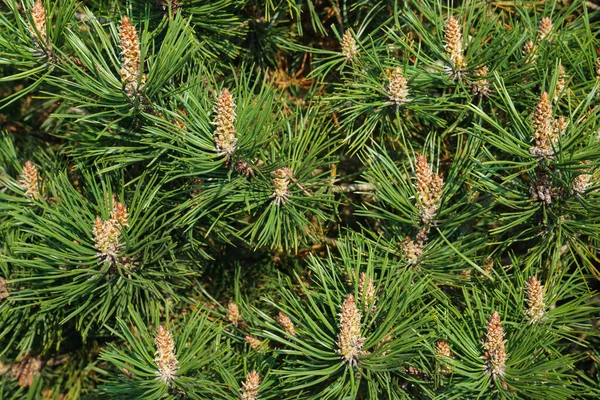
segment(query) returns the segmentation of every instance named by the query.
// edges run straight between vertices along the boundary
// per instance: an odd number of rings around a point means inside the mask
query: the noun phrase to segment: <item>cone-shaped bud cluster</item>
[[[289,189],[290,184],[290,180],[293,176],[293,172],[291,169],[283,167],[278,169],[272,173],[274,177],[272,181],[274,189],[270,197],[275,205],[279,205],[285,203],[290,199],[291,193]]]
[[[484,97],[488,97],[491,93],[490,83],[486,77],[489,73],[488,66],[482,66],[481,68],[477,69],[474,73],[475,78],[477,79],[472,86],[472,93],[475,95],[479,95]]]
[[[7,280],[3,277],[0,277],[0,301],[9,297],[9,291],[8,284]]]
[[[541,21],[538,30],[538,41],[541,41],[545,39],[550,33],[553,27],[552,19],[548,17],[544,17]]]
[[[573,185],[572,189],[574,193],[578,195],[582,195],[587,189],[590,185],[592,176],[589,169],[584,169],[583,172],[574,179]],[[585,164],[589,164],[588,160]]]
[[[259,352],[263,350],[263,347],[266,347],[266,343],[257,338],[249,335],[245,337],[245,342],[255,351]]]
[[[534,110],[532,123],[534,131],[535,147],[530,149],[530,153],[542,157],[551,157],[554,152],[552,147],[558,140],[558,138],[566,123],[564,119],[556,124],[552,117],[552,106],[547,92],[543,92]]]
[[[454,76],[458,77],[460,72],[466,65],[464,60],[461,27],[458,21],[452,16],[450,16],[447,21],[444,29],[445,33],[445,50],[450,60]]]
[[[259,387],[261,382],[260,375],[254,370],[246,375],[246,380],[242,383],[242,387],[240,397],[241,400],[257,400],[258,398]]]
[[[228,305],[227,308],[227,312],[226,317],[228,321],[232,323],[237,328],[241,319],[239,308],[235,302],[231,301]]]
[[[559,71],[554,93],[553,101],[556,103],[561,97],[566,87],[567,77],[566,72],[564,68],[561,63],[561,65],[559,65]]]
[[[529,56],[534,51],[535,47],[535,45],[533,41],[528,41],[524,44],[523,49],[523,55],[525,56]]]
[[[39,174],[37,168],[31,161],[27,161],[24,165],[22,171],[21,177],[19,182],[25,191],[26,196],[38,200],[40,197],[39,181],[40,179]]]
[[[598,57],[596,61],[596,78],[599,79],[600,79],[600,57]]]
[[[490,318],[487,329],[485,340],[483,344],[484,354],[483,358],[485,362],[484,368],[486,373],[490,375],[492,379],[499,379],[503,377],[505,372],[505,365],[507,357],[505,347],[504,333],[498,313],[494,312]]]
[[[341,46],[341,52],[348,62],[351,62],[358,56],[359,50],[358,46],[350,30],[346,30],[342,37]]]
[[[431,167],[424,156],[418,154],[416,162],[416,179],[417,183],[416,188],[418,198],[418,202],[421,210],[421,216],[423,223],[428,224],[435,216],[439,208],[443,192],[443,180],[439,175],[433,172]]]
[[[296,334],[295,330],[294,325],[290,318],[282,312],[279,312],[277,320],[280,326],[289,334],[293,336],[297,335]]]
[[[372,312],[376,309],[375,303],[377,299],[376,293],[376,289],[374,285],[373,281],[365,272],[361,272],[359,280],[359,291],[360,301],[364,302],[365,306]]]
[[[178,369],[178,362],[175,355],[175,347],[173,338],[171,333],[168,331],[161,325],[158,329],[158,333],[155,339],[155,344],[157,349],[155,355],[155,361],[158,371],[156,373],[159,379],[166,383],[175,378],[175,375]]]
[[[452,358],[452,353],[449,344],[443,340],[439,340],[436,344],[435,350],[439,358],[444,357]],[[440,361],[440,373],[445,375],[451,373],[451,368],[442,361]]]
[[[409,101],[408,97],[409,93],[408,86],[408,81],[404,76],[400,67],[396,67],[393,73],[388,70],[387,69],[386,73],[389,83],[387,88],[387,92],[389,100],[396,105],[401,105]]]
[[[342,306],[339,316],[339,324],[340,330],[337,343],[338,348],[337,352],[341,357],[344,362],[352,366],[356,365],[358,361],[358,356],[364,354],[362,350],[365,340],[361,335],[361,320],[362,316],[357,306],[353,295],[349,294],[346,298]]]
[[[119,29],[120,47],[123,58],[122,66],[120,72],[121,80],[125,87],[125,91],[130,98],[135,98],[142,87],[145,80],[145,75],[140,78],[141,70],[141,54],[138,33],[128,17],[124,16],[122,20]]]
[[[29,355],[25,355],[19,362],[13,364],[9,367],[11,375],[18,380],[18,383],[21,388],[26,388],[31,386],[34,382],[36,376],[38,376],[43,365],[43,363],[40,359],[33,357]]]
[[[214,110],[216,115],[214,123],[216,125],[216,129],[214,133],[214,138],[216,146],[216,150],[219,155],[224,155],[229,160],[236,149],[237,143],[236,131],[234,125],[236,114],[235,110],[236,106],[233,97],[227,88],[223,88],[218,97]]]
[[[533,276],[526,282],[525,286],[527,297],[526,301],[527,301],[528,308],[526,312],[532,324],[538,322],[543,318],[545,310],[544,295],[544,291],[543,286],[539,280],[534,276]]]
[[[255,173],[254,169],[247,161],[240,159],[238,160],[237,160],[234,167],[237,173],[247,178],[251,178],[253,177]]]
[[[124,204],[117,202],[113,196],[113,207],[109,220],[103,220],[99,217],[96,218],[92,231],[94,238],[94,246],[99,252],[98,256],[102,257],[108,260],[115,257],[121,245],[120,240],[120,235],[124,227],[128,226],[128,217],[127,210]]]
[[[37,0],[34,5],[33,9],[31,11],[31,15],[33,22],[33,26],[29,27],[31,33],[35,40],[42,42],[42,48],[47,46],[46,19],[46,13],[43,5],[41,0]]]

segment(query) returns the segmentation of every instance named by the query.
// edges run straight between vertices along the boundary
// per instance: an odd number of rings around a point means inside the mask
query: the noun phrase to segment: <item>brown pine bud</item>
[[[20,387],[24,388],[28,387],[32,385],[36,376],[39,376],[43,364],[41,360],[37,358],[33,357],[29,355],[25,355],[19,362],[12,365],[11,368],[11,375],[17,379]]]
[[[358,55],[359,49],[355,40],[350,30],[346,30],[342,37],[341,46],[341,52],[348,62],[352,62]]]
[[[124,227],[128,226],[127,218],[128,218],[127,210],[124,204],[118,202],[117,203],[113,196],[113,208],[110,219],[107,220],[103,220],[99,217],[96,218],[92,231],[94,238],[94,247],[99,251],[98,256],[107,260],[110,260],[115,258],[122,244],[120,242],[120,235]]]
[[[36,200],[41,198],[40,193],[39,185],[40,177],[37,168],[31,161],[27,161],[23,167],[20,181],[19,182],[25,191],[26,196]]]
[[[241,317],[239,309],[236,303],[232,301],[228,304],[227,308],[227,312],[226,317],[228,321],[232,323],[235,327],[238,327],[241,320]]]
[[[524,44],[523,49],[523,55],[527,57],[528,56],[532,55],[535,49],[535,45],[533,41],[528,41]]]
[[[155,353],[155,362],[157,366],[157,377],[165,383],[167,383],[176,377],[175,375],[178,369],[178,362],[175,355],[175,347],[172,334],[161,325],[158,329],[158,333],[155,340],[155,344],[157,349]]]
[[[540,42],[547,37],[550,33],[553,27],[553,25],[552,20],[548,17],[544,17],[541,21],[539,26],[538,33],[538,42]]]
[[[461,26],[457,20],[452,16],[450,16],[447,21],[445,27],[445,50],[450,60],[451,65],[450,66],[452,71],[451,76],[454,78],[460,78],[460,73],[466,66],[465,62],[464,62]]]
[[[47,47],[46,17],[46,13],[43,4],[41,0],[37,0],[34,5],[33,9],[31,11],[31,15],[33,22],[33,26],[30,26],[29,29],[32,35],[36,41],[40,41],[42,45],[41,47]]]
[[[439,175],[433,172],[431,167],[424,156],[418,154],[415,167],[417,183],[416,188],[418,200],[418,205],[421,210],[421,216],[423,223],[428,224],[435,217],[440,205],[443,192],[443,180]]]
[[[590,169],[583,169],[581,174],[574,178],[572,189],[575,194],[579,196],[583,195],[587,189],[590,185],[591,180],[592,176],[590,173]],[[585,164],[589,164],[589,160],[583,163]]]
[[[545,311],[544,294],[544,290],[543,286],[539,280],[533,275],[525,285],[527,297],[526,301],[527,301],[528,308],[526,312],[529,318],[531,323],[533,324],[539,321],[543,318]]]
[[[0,277],[0,301],[9,297],[9,291],[8,284],[7,280],[3,277]]]
[[[236,171],[237,172],[241,175],[247,178],[251,178],[254,176],[255,172],[254,168],[246,161],[241,159],[240,159],[238,160],[237,160],[234,167]]]
[[[339,316],[339,326],[340,330],[337,343],[338,348],[337,352],[341,357],[343,362],[353,366],[358,363],[358,356],[364,354],[362,350],[365,340],[361,335],[361,320],[362,316],[356,305],[353,294],[349,294],[346,298],[342,306]]]
[[[600,79],[600,57],[598,57],[596,61],[596,79]]]
[[[245,342],[250,345],[250,346],[254,351],[261,352],[268,349],[268,344],[265,342],[252,336],[249,335],[245,337]]]
[[[121,79],[124,85],[125,91],[130,98],[135,98],[142,88],[145,81],[145,75],[140,80],[141,68],[141,55],[138,33],[128,17],[123,17],[119,30],[120,46],[121,52],[123,59],[122,67],[120,71]]]
[[[282,312],[279,312],[277,320],[280,326],[289,334],[293,336],[296,336],[294,325],[290,318]]]
[[[376,310],[375,303],[377,299],[376,293],[376,289],[374,285],[373,281],[365,272],[361,272],[359,280],[359,300],[365,303],[365,307],[372,312]]]
[[[566,72],[563,66],[559,64],[559,72],[554,92],[554,94],[553,100],[556,104],[561,97],[566,87],[567,78]]]
[[[443,340],[439,340],[436,344],[436,351],[438,358],[446,357],[451,359],[452,353],[449,344]],[[442,360],[440,360],[440,367],[439,372],[444,375],[448,374],[452,372],[451,368]]]
[[[389,84],[387,88],[387,92],[389,100],[396,105],[399,106],[409,101],[408,96],[409,92],[408,87],[408,83],[407,79],[403,76],[402,69],[396,66],[393,73],[386,69],[386,74],[389,81]]]
[[[240,397],[241,400],[257,400],[258,396],[259,388],[261,381],[260,375],[254,370],[246,375],[246,380],[242,383],[242,387]]]
[[[486,373],[490,375],[492,379],[501,379],[505,373],[505,365],[507,357],[505,350],[506,341],[504,339],[504,333],[498,313],[494,312],[489,321],[487,329],[486,338],[483,344],[484,354],[483,358],[485,361],[484,369]]]
[[[291,195],[289,188],[290,182],[290,178],[293,177],[293,172],[291,169],[283,167],[278,169],[272,173],[275,176],[272,181],[273,182],[274,190],[270,197],[273,199],[273,204],[277,205],[283,204],[288,202]]]
[[[532,124],[534,131],[535,147],[530,148],[530,153],[538,156],[547,158],[553,156],[553,151],[552,144],[556,142],[557,136],[555,135],[554,122],[552,118],[552,106],[547,92],[543,92],[533,114],[533,119]]]
[[[234,125],[236,114],[235,110],[236,106],[233,97],[227,88],[223,88],[218,97],[214,110],[216,115],[214,123],[216,125],[216,129],[214,133],[214,138],[216,146],[215,148],[218,154],[226,157],[228,162],[236,149],[237,143],[236,131]]]
[[[472,93],[475,95],[479,95],[484,97],[488,97],[491,93],[491,90],[489,82],[487,78],[485,78],[489,73],[488,67],[484,65],[473,73],[477,80],[473,83],[472,88]]]

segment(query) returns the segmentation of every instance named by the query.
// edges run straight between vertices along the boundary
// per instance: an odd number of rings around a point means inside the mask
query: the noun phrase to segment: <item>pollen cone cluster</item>
[[[119,30],[120,45],[121,53],[123,57],[123,61],[120,73],[122,82],[125,88],[125,91],[130,98],[135,98],[145,82],[145,76],[140,77],[141,57],[138,33],[128,17],[123,17]]]
[[[534,110],[532,124],[534,131],[535,147],[530,149],[530,153],[542,157],[551,157],[554,152],[552,146],[558,141],[558,137],[560,133],[561,127],[556,126],[554,121],[552,118],[552,106],[547,92],[543,92]]]
[[[566,87],[567,79],[567,75],[565,69],[562,65],[559,65],[559,71],[556,85],[554,93],[553,101],[556,103],[561,97]]]
[[[361,272],[359,280],[359,291],[360,301],[363,301],[367,308],[368,309],[373,312],[376,309],[375,302],[377,298],[376,293],[376,289],[374,285],[373,281],[365,272]]]
[[[293,336],[297,335],[296,334],[295,330],[294,325],[290,318],[282,312],[279,312],[277,320],[280,326],[289,334]]]
[[[484,97],[488,97],[491,93],[490,82],[485,78],[489,73],[488,66],[482,66],[481,68],[477,69],[474,73],[475,78],[478,79],[474,83],[472,87],[472,91],[474,95],[479,95]]]
[[[155,344],[157,349],[155,353],[155,361],[158,370],[156,373],[159,379],[165,383],[166,383],[175,378],[176,371],[179,369],[177,360],[175,354],[175,347],[172,334],[161,325],[158,329],[158,333],[155,339]]]
[[[408,87],[408,81],[404,76],[400,67],[396,67],[393,73],[388,70],[386,72],[389,82],[389,84],[387,88],[387,92],[389,100],[396,105],[401,105],[409,101],[408,96],[409,92]]]
[[[421,216],[423,223],[428,224],[435,217],[440,205],[443,192],[443,180],[439,175],[433,172],[431,167],[424,156],[418,154],[416,162],[416,177],[417,183],[416,188],[418,199],[418,204],[421,210]]]
[[[274,177],[272,181],[274,189],[270,197],[272,198],[273,204],[278,205],[288,202],[291,195],[289,188],[290,183],[290,179],[293,175],[293,171],[291,169],[283,167],[278,169],[272,173]]]
[[[436,347],[435,347],[438,357],[445,357],[452,358],[452,353],[449,345],[445,340],[440,340],[436,343]],[[452,372],[451,368],[442,361],[440,361],[440,368],[439,370],[441,374],[448,374]]]
[[[590,185],[592,176],[589,169],[584,169],[583,172],[574,179],[572,190],[578,195],[582,195],[587,189]]]
[[[362,350],[365,340],[361,335],[361,320],[362,316],[357,306],[353,295],[349,294],[346,298],[342,306],[341,312],[339,315],[339,324],[340,330],[337,343],[338,348],[337,352],[341,357],[344,362],[352,366],[356,365],[358,361],[358,356],[364,354]]]
[[[107,259],[115,258],[121,245],[120,240],[120,236],[122,229],[128,225],[128,215],[125,205],[116,201],[113,196],[113,207],[109,220],[103,220],[99,217],[96,218],[92,231],[94,238],[94,246],[99,252],[98,256]]]
[[[31,11],[31,15],[33,22],[33,26],[30,26],[29,28],[32,35],[36,41],[41,41],[42,48],[48,46],[47,40],[46,27],[46,13],[43,5],[41,0],[37,0],[34,5],[33,9]]]
[[[218,154],[226,156],[228,161],[236,149],[237,142],[236,131],[234,125],[236,114],[235,110],[236,106],[233,97],[227,88],[223,88],[218,97],[214,110],[216,115],[214,123],[216,125],[216,129],[214,133],[215,147]]]
[[[246,380],[242,383],[242,387],[240,397],[241,400],[257,400],[258,398],[259,387],[261,382],[260,375],[254,370],[246,375]]]
[[[22,170],[22,174],[19,182],[25,191],[25,195],[36,200],[40,198],[39,179],[40,180],[39,174],[37,168],[31,161],[27,161],[24,165]]]
[[[539,26],[538,33],[538,41],[541,41],[548,37],[553,27],[552,19],[548,17],[544,17],[541,21]]]
[[[241,319],[239,308],[236,303],[232,301],[228,304],[227,308],[227,312],[226,316],[228,321],[232,323],[237,328]]]
[[[348,62],[352,62],[357,56],[359,52],[359,49],[355,40],[350,31],[351,30],[346,30],[342,37],[341,46],[341,52]]]
[[[447,21],[445,27],[445,50],[450,60],[452,69],[456,77],[458,74],[466,65],[464,61],[462,42],[462,36],[461,27],[458,21],[452,16],[450,16]]]
[[[486,373],[490,375],[492,379],[499,379],[503,377],[505,373],[505,365],[507,357],[505,350],[505,346],[504,333],[498,313],[494,312],[490,318],[487,329],[486,337],[483,344],[485,365],[484,368]]]
[[[526,312],[529,319],[532,324],[533,324],[539,321],[543,318],[545,310],[544,295],[544,291],[543,286],[539,280],[534,276],[533,276],[526,282],[525,286],[527,297],[527,302],[528,308]]]

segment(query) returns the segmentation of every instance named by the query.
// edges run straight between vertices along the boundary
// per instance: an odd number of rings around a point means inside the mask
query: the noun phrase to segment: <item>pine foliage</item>
[[[591,1],[309,0],[305,1],[191,0],[4,0],[0,10],[0,399],[461,399],[600,398],[600,258],[600,7]]]

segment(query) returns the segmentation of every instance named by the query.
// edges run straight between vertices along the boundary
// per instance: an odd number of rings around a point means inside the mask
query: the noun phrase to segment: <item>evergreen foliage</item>
[[[600,398],[600,94],[600,7],[593,1],[284,0],[3,0],[0,8],[0,399],[471,399]]]

